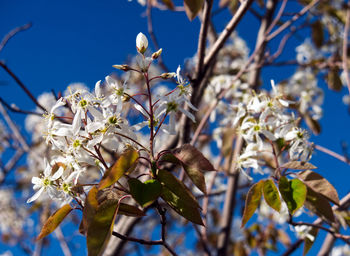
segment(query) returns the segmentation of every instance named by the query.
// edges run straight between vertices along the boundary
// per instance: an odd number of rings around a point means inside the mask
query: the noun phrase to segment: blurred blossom
[[[336,246],[334,247],[330,253],[330,256],[350,256],[350,246],[348,244],[344,244],[346,245]]]

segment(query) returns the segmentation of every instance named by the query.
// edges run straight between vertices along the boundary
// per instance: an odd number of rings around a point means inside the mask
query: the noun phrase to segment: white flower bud
[[[172,72],[170,73],[163,73],[159,76],[163,79],[168,79],[172,78],[176,76],[176,73]]]
[[[139,53],[140,52],[142,54],[146,51],[148,46],[148,42],[147,38],[144,34],[140,32],[137,36],[136,39],[136,47]]]
[[[113,65],[114,68],[124,71],[128,71],[132,69],[127,65]]]
[[[152,54],[152,59],[158,59],[158,58],[161,54],[162,53],[162,49],[161,47],[158,51]]]

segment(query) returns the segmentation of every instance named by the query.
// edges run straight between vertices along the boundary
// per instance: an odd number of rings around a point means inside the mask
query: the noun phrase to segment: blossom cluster
[[[178,113],[182,113],[194,121],[196,117],[183,106],[187,104],[192,111],[197,109],[188,101],[192,91],[180,74],[180,66],[175,73],[165,73],[154,76],[148,72],[153,62],[161,54],[161,50],[153,53],[151,57],[147,57],[148,40],[141,32],[136,39],[136,45],[139,53],[136,66],[122,65],[114,65],[115,68],[123,70],[126,74],[135,73],[143,75],[147,90],[135,92],[129,84],[129,75],[127,75],[122,83],[112,76],[106,76],[105,81],[97,81],[93,93],[85,88],[70,88],[69,93],[58,99],[44,116],[44,135],[46,143],[51,147],[52,155],[45,161],[41,175],[32,178],[35,193],[27,202],[33,202],[44,195],[64,203],[68,203],[75,199],[82,202],[85,191],[91,187],[87,185],[92,183],[99,179],[110,166],[110,152],[118,153],[128,148],[151,153],[157,137],[160,133],[171,134],[176,134]],[[162,94],[154,95],[155,80],[161,81],[176,78],[176,87],[171,90],[162,90]],[[132,111],[128,108],[131,104],[135,112],[142,113],[142,119],[138,118],[136,123],[132,124],[128,121]],[[150,133],[149,140],[145,140],[145,134]]]

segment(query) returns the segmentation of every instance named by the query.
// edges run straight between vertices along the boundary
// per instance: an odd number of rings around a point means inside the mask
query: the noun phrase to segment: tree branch
[[[36,105],[40,108],[45,112],[47,112],[47,111],[37,100],[28,89],[21,81],[8,67],[3,61],[0,61],[0,66],[11,76],[24,91]]]
[[[0,44],[0,52],[1,52],[10,39],[16,35],[18,33],[22,31],[24,31],[30,28],[33,25],[30,23],[28,23],[22,26],[18,26],[20,27],[15,28],[9,32],[9,33],[5,35]]]

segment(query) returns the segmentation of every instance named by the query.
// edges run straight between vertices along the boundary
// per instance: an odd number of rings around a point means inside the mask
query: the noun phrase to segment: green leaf
[[[299,170],[316,169],[318,168],[310,163],[298,161],[291,161],[282,165],[281,168],[292,169]]]
[[[200,214],[198,207],[194,204],[191,204],[187,201],[175,194],[175,193],[165,186],[163,186],[162,189],[161,196],[165,202],[179,214],[188,220],[196,224],[200,225],[204,225],[202,220]]]
[[[294,179],[289,181],[286,177],[282,176],[279,181],[279,190],[282,196],[287,205],[288,209],[291,214],[293,214],[301,207],[302,207],[306,199],[307,189],[303,182],[297,179]]]
[[[189,19],[190,20],[192,21],[199,13],[201,11],[204,1],[205,0],[184,0],[184,5],[186,13]]]
[[[307,191],[307,195],[305,203],[305,207],[329,223],[333,223],[335,220],[334,214],[331,206],[327,199],[321,195],[322,194],[316,192],[310,188],[308,188]]]
[[[338,194],[336,190],[331,184],[331,183],[319,174],[315,172],[308,170],[302,172],[297,174],[300,179],[304,182],[304,184],[313,189],[314,191],[319,193],[335,204],[339,205],[339,199]]]
[[[42,228],[41,231],[36,240],[39,240],[46,236],[55,230],[61,223],[68,214],[72,211],[72,207],[68,204],[66,204],[49,217]]]
[[[281,207],[281,202],[278,190],[274,183],[271,179],[267,179],[269,180],[265,180],[263,184],[263,193],[266,203],[272,208],[278,212],[280,211]]]
[[[95,213],[91,218],[88,224],[87,233],[87,240],[88,256],[94,256],[101,255],[110,238],[112,231],[115,219],[118,209],[118,200],[108,200],[100,204]]]
[[[322,47],[324,40],[323,26],[320,20],[318,20],[311,24],[311,35],[313,42],[317,48],[318,48]]]
[[[114,164],[114,165],[105,172],[104,175],[99,183],[98,188],[100,190],[110,186],[119,180],[127,171],[133,167],[134,162],[138,159],[139,155],[137,151],[132,149],[125,151]]]
[[[159,169],[158,171],[157,169],[157,177],[158,181],[160,181],[162,185],[166,187],[177,196],[186,203],[191,206],[200,208],[199,204],[195,198],[185,185],[172,174],[168,171]]]
[[[180,161],[185,171],[189,177],[196,186],[198,188],[206,195],[206,189],[205,180],[204,176],[202,172],[209,171],[215,171],[215,169],[209,161],[203,154],[190,144],[185,144],[179,148],[172,150],[172,154]]]
[[[144,183],[143,183],[137,179],[131,177],[128,181],[130,192],[133,197],[142,207],[146,207],[153,203],[160,195],[161,193],[161,183],[156,180],[149,180]]]
[[[139,217],[146,216],[144,212],[137,207],[135,206],[123,203],[120,203],[119,206],[118,214],[124,215],[132,217]]]
[[[244,210],[242,218],[242,222],[241,227],[244,227],[245,225],[248,221],[253,215],[260,203],[260,202],[262,195],[262,189],[264,181],[261,180],[250,188],[246,197],[245,207]]]
[[[318,233],[318,228],[312,228],[309,233],[310,235],[314,237],[314,241],[310,240],[307,236],[304,240],[304,245],[303,256],[305,256],[311,248],[315,241]]]

